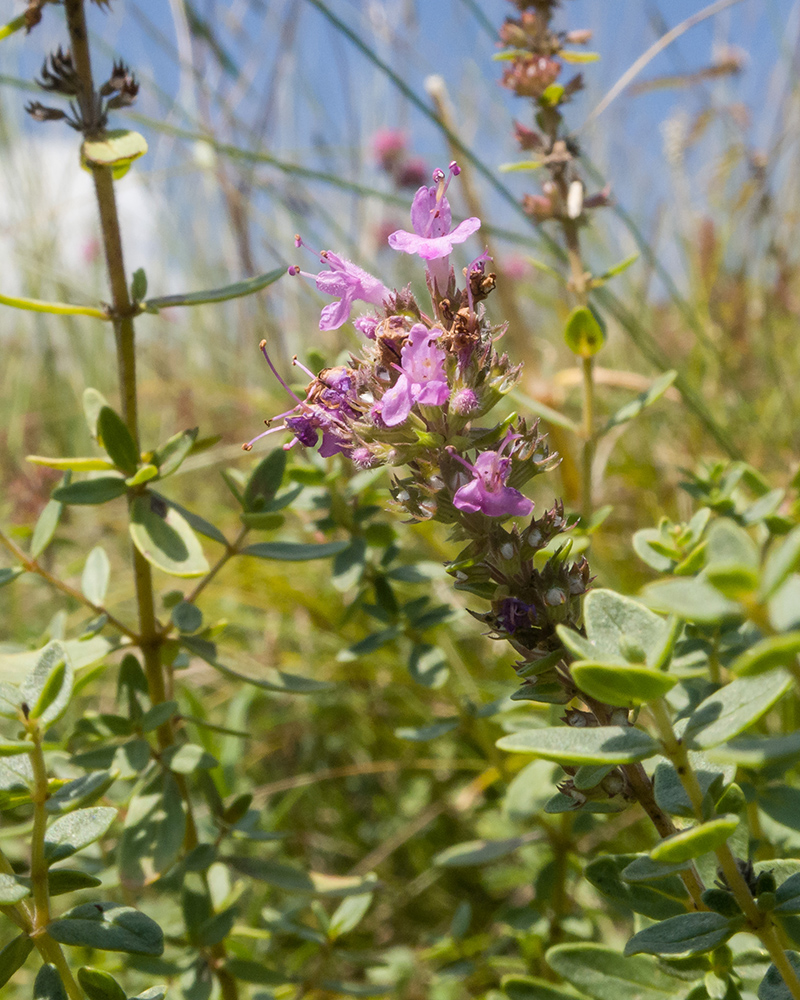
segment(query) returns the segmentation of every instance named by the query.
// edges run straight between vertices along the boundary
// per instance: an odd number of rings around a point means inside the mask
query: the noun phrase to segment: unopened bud
[[[579,218],[583,210],[583,200],[584,188],[581,180],[573,180],[569,185],[567,201],[567,212],[568,218],[573,220]]]
[[[568,32],[565,37],[568,44],[586,44],[591,40],[593,33],[591,29],[579,29]]]

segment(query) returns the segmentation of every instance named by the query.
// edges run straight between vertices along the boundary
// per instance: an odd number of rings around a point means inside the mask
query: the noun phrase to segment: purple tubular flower
[[[333,330],[342,326],[349,318],[354,301],[363,301],[378,307],[382,306],[385,298],[391,294],[389,289],[379,280],[353,263],[330,251],[323,251],[318,254],[321,263],[328,265],[329,270],[324,270],[316,275],[306,273],[293,266],[288,269],[290,274],[301,274],[314,279],[318,290],[326,294],[339,297],[339,301],[326,305],[322,310],[319,325],[320,330]],[[295,241],[298,246],[305,244],[297,236]]]
[[[497,612],[497,621],[507,633],[512,634],[519,629],[531,627],[531,617],[536,618],[536,613],[534,605],[528,604],[515,597],[506,597],[502,602]]]
[[[296,405],[290,410],[266,421],[269,429],[256,436],[242,447],[248,452],[255,442],[268,434],[280,431],[291,431],[294,437],[282,447],[288,451],[296,442],[308,447],[317,446],[320,432],[322,436],[319,452],[323,458],[342,452],[348,455],[353,447],[349,427],[350,421],[358,417],[356,385],[352,370],[345,367],[325,369],[317,377],[295,359],[293,363],[307,372],[313,379],[307,390],[305,399],[300,399],[288,386],[274,367],[266,349],[266,341],[261,341],[260,348],[271,369],[280,383],[296,401]],[[278,417],[283,417],[283,423],[273,428],[269,426]]]
[[[533,509],[534,503],[516,489],[505,485],[511,470],[511,458],[502,456],[504,449],[515,438],[510,429],[497,451],[486,451],[479,454],[473,466],[458,455],[452,454],[459,462],[472,472],[474,479],[456,491],[453,502],[458,509],[470,512],[480,512],[490,517],[527,516]]]
[[[398,230],[388,237],[389,247],[402,252],[419,255],[424,260],[437,263],[429,265],[429,271],[440,286],[445,287],[449,274],[449,263],[447,259],[455,244],[460,244],[481,227],[481,221],[475,217],[468,218],[453,229],[450,205],[445,193],[451,178],[460,171],[454,161],[450,166],[450,173],[447,179],[441,169],[434,172],[435,186],[419,188],[412,202],[411,217],[413,232]]]
[[[407,419],[414,404],[441,406],[447,401],[450,392],[444,369],[446,352],[435,343],[443,331],[435,328],[430,330],[419,322],[409,330],[408,339],[401,352],[400,376],[394,386],[385,393],[376,408],[386,426],[393,427],[403,423]]]

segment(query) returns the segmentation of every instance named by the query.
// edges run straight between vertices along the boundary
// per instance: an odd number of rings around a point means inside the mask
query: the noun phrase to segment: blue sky
[[[196,75],[181,67],[177,53],[187,52],[179,0],[113,0],[111,14],[90,6],[90,26],[107,48],[94,50],[97,79],[114,52],[128,59],[144,83],[137,110],[152,118],[193,129],[204,118],[222,140],[374,186],[387,185],[368,156],[370,135],[380,126],[399,126],[409,131],[411,148],[432,166],[450,159],[440,133],[306,0],[194,0],[194,10],[213,24],[221,49],[243,72],[247,87],[204,54],[195,65]],[[690,119],[706,110],[740,104],[750,111],[747,139],[755,147],[774,139],[776,109],[770,99],[786,81],[797,39],[798,0],[744,0],[692,29],[649,64],[639,80],[697,71],[708,65],[719,46],[735,46],[745,58],[745,70],[738,76],[689,88],[660,89],[638,96],[626,93],[580,135],[587,154],[610,179],[619,202],[645,221],[674,195],[663,154],[661,125],[680,111]],[[513,117],[530,124],[530,108],[497,85],[502,67],[491,59],[497,50],[487,25],[496,27],[515,9],[503,0],[330,0],[328,6],[425,100],[425,77],[439,73],[447,84],[458,132],[492,169],[518,156],[510,132]],[[698,0],[566,0],[560,20],[564,27],[590,27],[596,32],[590,47],[602,53],[601,61],[584,67],[587,88],[569,109],[569,123],[576,128],[611,85],[658,36],[705,6]],[[257,182],[287,203],[294,197],[319,233],[365,224],[354,201],[338,198],[324,186],[314,186],[310,205],[306,186],[260,169]],[[20,34],[2,44],[2,73],[30,77],[39,68],[42,52],[63,39],[59,11],[46,9],[44,23],[27,38]],[[191,144],[162,137],[143,125],[153,152],[141,166],[185,195],[194,152]],[[478,182],[493,222],[520,230],[526,223],[515,218]],[[503,180],[517,196],[538,186],[532,175],[509,174]],[[722,136],[711,134],[696,154],[697,170]],[[12,15],[21,5],[5,3]]]

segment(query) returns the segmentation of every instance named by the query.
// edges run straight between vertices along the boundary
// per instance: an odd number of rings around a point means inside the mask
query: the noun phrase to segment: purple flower
[[[456,454],[452,456],[473,473],[472,481],[459,488],[455,494],[453,502],[456,507],[467,512],[481,512],[489,517],[527,516],[532,511],[534,504],[517,489],[505,485],[511,470],[511,458],[503,456],[504,449],[516,436],[510,430],[496,451],[486,451],[478,454],[474,466]]]
[[[446,285],[449,275],[449,257],[454,245],[462,243],[482,226],[480,220],[474,217],[468,218],[451,230],[452,220],[450,205],[445,193],[450,181],[460,171],[454,161],[450,166],[450,172],[447,178],[441,169],[434,170],[435,185],[431,187],[423,186],[418,189],[412,203],[411,216],[413,232],[399,230],[391,234],[388,239],[390,247],[401,252],[418,255],[425,260],[439,262],[429,266],[429,271],[441,288]]]
[[[379,280],[353,263],[330,251],[323,251],[318,254],[321,263],[329,265],[329,270],[324,270],[314,276],[294,266],[289,267],[289,275],[301,274],[314,279],[318,290],[326,294],[339,297],[339,301],[326,305],[322,310],[319,325],[320,330],[334,330],[343,325],[349,318],[353,303],[358,300],[380,307],[391,291]],[[296,236],[295,240],[298,247],[304,245],[300,237]]]
[[[412,327],[401,353],[401,366],[396,366],[401,373],[395,385],[385,393],[375,409],[380,415],[385,425],[391,427],[397,426],[406,420],[414,404],[441,406],[447,401],[450,392],[444,369],[446,352],[435,343],[443,331],[435,328],[430,330],[419,322]]]
[[[319,452],[323,458],[342,452],[348,455],[352,447],[350,422],[359,416],[356,384],[353,371],[345,367],[325,369],[317,376],[294,358],[293,363],[311,376],[312,380],[306,391],[306,399],[300,399],[288,386],[276,370],[266,350],[266,341],[261,341],[260,348],[271,369],[280,383],[297,402],[295,407],[266,421],[269,429],[259,434],[242,447],[248,452],[257,440],[269,434],[280,431],[291,431],[294,437],[282,447],[288,451],[296,442],[310,448],[317,445],[320,433],[322,437]],[[269,427],[272,421],[283,417],[283,423],[275,427]]]
[[[511,634],[522,628],[529,628],[531,624],[531,618],[536,618],[536,611],[534,605],[525,603],[518,598],[508,597],[503,599],[496,613],[498,624],[507,632]]]

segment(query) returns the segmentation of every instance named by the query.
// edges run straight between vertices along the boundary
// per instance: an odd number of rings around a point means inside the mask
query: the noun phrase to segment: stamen
[[[474,466],[458,454],[456,452],[453,446],[448,446],[446,450],[447,450],[451,457],[455,459],[472,473],[472,474],[477,476],[478,474]]]
[[[299,234],[295,234],[294,239],[296,248],[303,247],[319,258],[324,258],[325,251],[317,251],[304,241]]]
[[[282,378],[273,364],[266,350],[267,340],[262,340],[259,345],[260,349],[266,360],[271,370],[279,382],[294,399],[299,403],[303,402],[289,387]]]
[[[307,374],[313,379],[316,380],[317,377],[311,370],[298,360],[297,355],[292,358],[292,365],[298,367]]]
[[[280,425],[280,426],[268,429],[262,432],[246,443],[242,445],[242,449],[248,452],[251,450],[254,443],[266,436],[277,431],[284,431],[288,429],[285,425]]]

